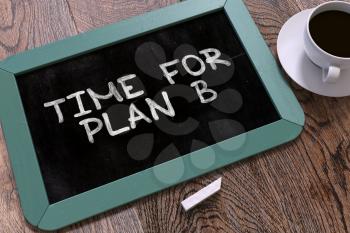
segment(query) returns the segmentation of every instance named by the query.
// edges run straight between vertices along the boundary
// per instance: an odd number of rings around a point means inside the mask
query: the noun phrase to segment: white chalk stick
[[[186,211],[187,211],[194,207],[205,200],[213,195],[220,190],[221,186],[221,182],[222,178],[220,176],[220,178],[211,183],[194,194],[182,201],[181,204],[185,210]]]

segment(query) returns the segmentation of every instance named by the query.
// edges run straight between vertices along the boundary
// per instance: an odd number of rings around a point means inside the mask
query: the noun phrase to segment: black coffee
[[[333,55],[341,57],[350,57],[350,14],[345,12],[339,11],[328,11],[321,13],[312,18],[309,24],[309,27],[311,35],[316,44],[325,51]]]

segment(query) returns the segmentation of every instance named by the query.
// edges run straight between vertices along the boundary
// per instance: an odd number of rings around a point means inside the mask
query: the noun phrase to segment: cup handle
[[[328,68],[324,69],[323,70],[323,82],[328,83],[335,83],[338,79],[340,75],[341,71],[341,69],[340,68],[336,66],[330,65]]]

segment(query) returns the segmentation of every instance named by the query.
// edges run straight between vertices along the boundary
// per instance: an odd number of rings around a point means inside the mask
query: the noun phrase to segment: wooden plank
[[[139,220],[137,212],[135,208],[129,205],[122,207],[108,212],[94,217],[71,226],[67,228],[60,231],[61,232],[81,233],[86,232],[118,232],[143,233],[143,229]]]
[[[287,218],[295,232],[303,228],[302,232],[350,232],[350,207],[349,198],[350,190],[349,186],[350,176],[349,170],[350,160],[349,150],[350,146],[349,137],[349,118],[350,110],[349,97],[336,99],[319,96],[306,91],[290,81],[299,100],[302,104],[306,115],[306,126],[303,134],[292,149],[290,158],[284,160],[280,165],[295,183],[300,183],[295,187],[287,188],[285,194],[289,194],[290,198],[281,195],[286,202],[284,209],[288,208],[291,215]],[[285,21],[300,10],[312,8],[325,1],[316,0],[308,1],[285,1],[278,4],[273,1],[253,1],[247,0],[246,3],[266,40],[269,44],[273,53],[276,54],[276,42],[279,30]],[[292,169],[301,177],[298,179],[293,178]],[[285,189],[286,183],[281,183],[281,189]],[[300,224],[291,224],[296,222]]]
[[[68,36],[76,34],[76,29],[70,15],[68,6],[65,0],[45,1],[36,0],[30,1],[1,0],[0,3],[0,23],[0,59],[3,59],[8,56],[25,50],[43,45],[56,40],[62,39]]]
[[[177,0],[150,0],[146,1],[132,0],[100,0],[102,1],[90,0],[81,1],[73,0],[67,0],[69,4],[78,32],[83,32],[98,27],[125,19],[136,15],[172,4],[177,2]]]

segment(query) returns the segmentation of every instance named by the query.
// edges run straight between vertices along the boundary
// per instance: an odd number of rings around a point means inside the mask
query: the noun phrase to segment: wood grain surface
[[[326,98],[308,92],[290,82],[306,114],[306,127],[298,139],[286,145],[279,147],[257,156],[226,167],[194,180],[166,190],[128,205],[108,212],[62,230],[62,232],[159,232],[163,233],[180,232],[307,232],[350,233],[350,98]],[[176,2],[176,0],[65,0],[0,0],[0,59],[10,55],[107,24]],[[294,14],[304,9],[314,7],[323,1],[316,0],[244,0],[251,14],[272,51],[276,56],[276,41],[279,30],[285,21]],[[0,232],[38,232],[23,220],[17,195],[3,136],[0,132]],[[219,176],[223,176],[223,187],[219,193],[198,207],[187,213],[182,210],[179,202]]]

